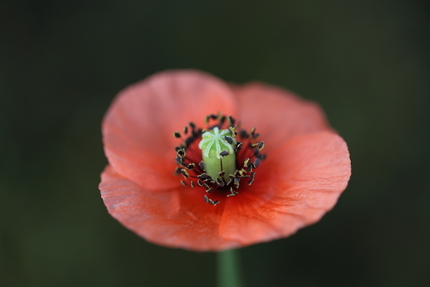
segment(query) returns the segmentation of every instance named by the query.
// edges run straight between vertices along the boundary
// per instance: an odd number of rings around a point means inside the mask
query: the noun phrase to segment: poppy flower
[[[285,237],[295,233],[298,229],[316,222],[328,211],[332,209],[340,195],[346,187],[351,171],[349,155],[346,143],[329,125],[323,112],[317,104],[302,99],[287,90],[259,83],[251,83],[240,86],[227,84],[204,72],[186,70],[161,72],[123,90],[114,100],[104,118],[102,128],[104,148],[109,164],[101,175],[100,192],[109,213],[126,227],[151,242],[165,246],[200,251],[216,251],[240,247]]]

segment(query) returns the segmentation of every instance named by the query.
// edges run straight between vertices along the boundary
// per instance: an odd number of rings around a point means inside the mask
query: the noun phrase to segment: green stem
[[[243,286],[240,274],[238,258],[238,250],[229,250],[221,252],[217,253],[218,283],[218,287],[239,287]]]

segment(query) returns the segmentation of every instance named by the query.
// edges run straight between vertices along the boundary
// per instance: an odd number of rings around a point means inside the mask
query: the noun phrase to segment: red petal
[[[175,155],[174,147],[180,142],[173,137],[173,132],[180,131],[191,121],[201,125],[208,114],[220,112],[233,115],[235,110],[234,99],[230,89],[223,83],[210,75],[194,71],[170,71],[160,73],[127,88],[120,93],[112,104],[104,119],[102,128],[105,153],[110,163],[116,171],[132,181],[145,188],[151,189],[170,188],[178,185],[179,179],[171,175],[175,167],[174,161]]]
[[[241,127],[249,130],[255,126],[256,132],[261,134],[261,140],[266,142],[265,151],[270,152],[282,145],[291,138],[298,135],[323,130],[330,130],[327,121],[323,112],[318,105],[312,102],[304,100],[292,93],[283,89],[258,83],[251,83],[241,87],[232,87],[238,98],[238,117],[241,123]]]
[[[219,250],[240,246],[236,241],[223,239],[218,234],[218,227],[223,209],[221,204],[215,207],[203,201],[204,190],[199,188],[194,189],[182,187],[175,189],[154,191],[143,189],[114,171],[109,165],[102,174],[102,180],[99,187],[105,204],[110,214],[125,226],[150,242],[170,247],[179,247],[198,251]]]
[[[259,168],[253,185],[245,190],[241,190],[239,196],[228,200],[225,207],[219,231],[221,236],[227,239],[239,241],[244,245],[265,241],[288,236],[294,233],[300,228],[316,222],[329,210],[334,206],[338,198],[346,187],[350,176],[351,169],[348,149],[342,138],[331,132],[318,132],[293,138],[276,152],[270,154],[268,159]]]

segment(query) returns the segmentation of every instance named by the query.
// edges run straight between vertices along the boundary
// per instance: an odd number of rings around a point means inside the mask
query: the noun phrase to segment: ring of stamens
[[[176,131],[173,135],[177,138],[184,138],[182,143],[175,148],[176,152],[176,156],[175,161],[178,165],[175,171],[175,175],[182,175],[181,184],[185,186],[198,187],[204,188],[206,192],[203,197],[204,201],[215,206],[221,201],[212,199],[207,195],[216,192],[220,192],[227,197],[237,196],[243,180],[246,180],[246,184],[251,185],[254,181],[256,173],[254,171],[267,156],[261,153],[265,145],[263,141],[256,141],[259,136],[254,127],[249,133],[237,126],[235,121],[231,116],[215,115],[213,114],[206,117],[207,129],[197,128],[195,124],[191,122],[183,129],[182,133]],[[202,158],[202,152],[198,146],[201,141],[203,133],[210,131],[215,131],[211,134],[220,134],[219,129],[227,130],[229,134],[224,134],[222,140],[225,140],[227,144],[232,146],[236,155],[236,165],[233,172],[226,174],[225,169],[218,172],[218,177],[210,176],[207,172],[205,164]],[[230,150],[226,150],[219,154],[219,157],[226,156]]]

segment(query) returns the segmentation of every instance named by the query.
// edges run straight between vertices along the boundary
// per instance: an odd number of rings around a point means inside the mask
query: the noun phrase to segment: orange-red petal
[[[231,90],[224,83],[212,76],[201,72],[193,71],[170,71],[159,73],[122,91],[111,105],[104,119],[102,128],[105,153],[110,164],[114,167],[115,171],[146,189],[160,189],[176,187],[179,183],[179,179],[171,175],[175,167],[174,159],[175,155],[174,147],[180,142],[173,137],[173,132],[179,131],[191,121],[201,125],[208,114],[220,112],[224,114],[235,115],[235,102]]]
[[[242,245],[246,245],[288,236],[294,233],[300,228],[318,221],[324,214],[334,206],[338,198],[346,187],[350,176],[351,169],[348,149],[343,139],[334,133],[325,131],[298,136],[293,138],[268,158],[259,169],[255,181],[252,186],[241,191],[239,195],[226,202],[219,230],[220,236],[227,239],[239,241]]]
[[[259,83],[250,83],[241,87],[237,86],[233,86],[232,88],[236,95],[238,103],[238,117],[241,123],[241,127],[248,130],[255,127],[257,133],[260,133],[262,137],[260,139],[266,142],[265,152],[270,152],[281,146],[292,137],[302,134],[330,129],[329,125],[323,112],[317,104],[300,98],[287,90]]]
[[[219,205],[215,207],[204,202],[203,198],[204,190],[181,187],[176,189],[155,191],[144,189],[116,172],[109,165],[102,174],[102,180],[99,187],[105,204],[110,214],[126,227],[147,240],[154,243],[170,247],[177,247],[199,251],[213,251],[236,247],[240,246],[238,242],[220,237],[218,233],[218,226],[223,210],[223,206]]]

